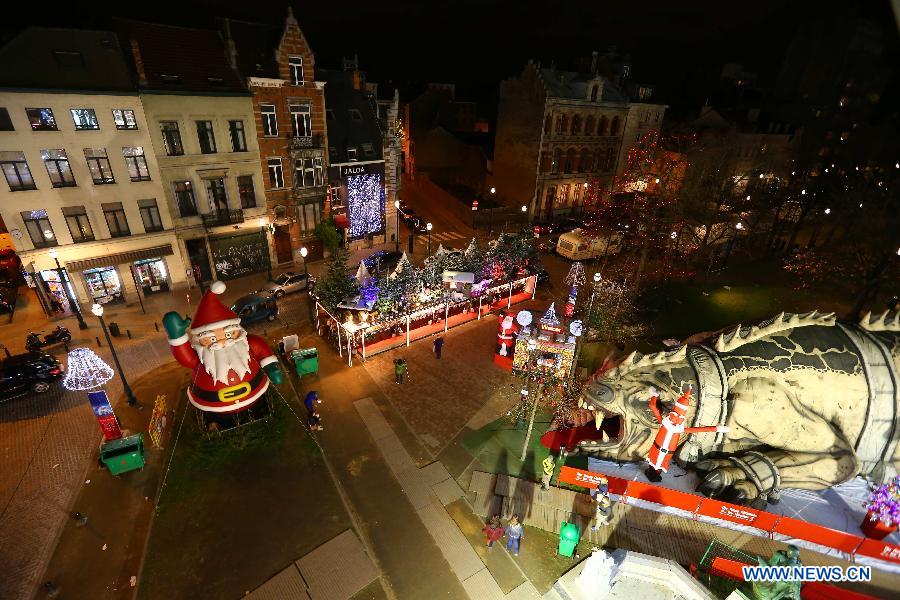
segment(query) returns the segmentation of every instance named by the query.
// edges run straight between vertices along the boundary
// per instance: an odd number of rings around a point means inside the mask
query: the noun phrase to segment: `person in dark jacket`
[[[433,348],[436,358],[440,360],[441,356],[442,349],[444,342],[443,338],[439,336],[439,337],[435,338],[433,342]]]
[[[304,399],[304,403],[305,407],[310,415],[315,412],[315,406],[321,403],[321,400],[318,395],[317,391],[313,390],[308,393]]]

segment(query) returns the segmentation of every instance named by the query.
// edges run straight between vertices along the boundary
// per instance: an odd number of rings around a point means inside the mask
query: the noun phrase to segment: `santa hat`
[[[210,291],[206,292],[202,298],[191,322],[191,330],[195,332],[221,328],[230,325],[240,324],[240,319],[234,311],[224,305],[218,297],[227,289],[223,281],[214,281],[210,287]]]
[[[692,386],[689,386],[683,393],[681,397],[678,398],[673,406],[673,411],[681,417],[685,417],[691,402]]]

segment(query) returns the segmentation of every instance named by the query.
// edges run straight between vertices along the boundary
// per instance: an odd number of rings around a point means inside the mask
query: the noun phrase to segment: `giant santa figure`
[[[279,364],[270,347],[262,337],[247,334],[236,314],[222,303],[218,296],[225,291],[225,283],[216,280],[202,298],[192,319],[183,319],[176,311],[165,314],[163,320],[173,355],[182,366],[193,370],[192,383],[187,392],[190,402],[200,410],[216,413],[234,413],[246,410],[266,392],[270,379],[279,385],[283,380]]]

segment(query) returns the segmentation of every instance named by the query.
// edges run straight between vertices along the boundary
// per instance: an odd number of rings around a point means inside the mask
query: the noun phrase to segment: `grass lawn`
[[[351,526],[339,496],[331,480],[319,450],[302,425],[282,400],[276,400],[274,413],[268,423],[260,422],[216,439],[207,439],[187,415],[162,494],[150,538],[139,590],[139,598],[235,598],[256,587],[290,563]]]
[[[541,470],[541,462],[550,452],[540,444],[540,437],[549,427],[552,415],[539,409],[536,415],[528,452],[524,462],[519,460],[527,431],[527,422],[522,429],[517,429],[515,423],[506,417],[496,420],[464,437],[460,444],[474,457],[478,459],[490,472],[506,474],[527,479],[535,479]]]

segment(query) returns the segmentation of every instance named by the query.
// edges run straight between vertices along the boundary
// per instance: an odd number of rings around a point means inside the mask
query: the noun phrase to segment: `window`
[[[103,203],[102,206],[111,237],[122,237],[130,235],[130,232],[124,210],[121,201],[114,203]]]
[[[197,209],[191,181],[185,180],[183,181],[176,181],[173,185],[177,208],[180,216],[183,217],[197,216]]]
[[[247,151],[247,147],[244,127],[243,125],[243,121],[239,120],[231,120],[229,123],[229,129],[233,152],[243,152]]]
[[[567,129],[567,119],[565,115],[558,115],[556,123],[556,134],[564,134]]]
[[[252,175],[237,176],[238,190],[242,209],[246,209],[255,208],[257,205]]]
[[[615,155],[614,148],[610,147],[606,149],[605,167],[604,165],[605,171],[610,171],[614,169],[615,163]]]
[[[540,156],[540,173],[549,173],[551,168],[551,157],[549,152],[542,152]]]
[[[580,160],[578,170],[580,172],[587,172],[590,167],[590,160],[591,154],[589,148],[582,148],[580,154]]]
[[[606,136],[608,127],[608,120],[606,116],[601,116],[599,122],[597,132],[597,136]]]
[[[332,122],[335,120],[335,116],[333,110],[331,109],[326,109],[326,120]]]
[[[0,107],[0,131],[15,131],[8,111],[6,108]]]
[[[610,128],[610,135],[618,135],[621,120],[617,115],[612,120]]]
[[[53,188],[72,187],[77,186],[71,170],[67,155],[64,149],[48,149],[41,151],[41,155],[47,169]]]
[[[228,209],[227,197],[224,179],[221,178],[205,179],[209,204],[211,211],[218,212],[227,213]]]
[[[374,148],[372,144],[370,143],[363,143],[362,146],[363,152],[365,156],[374,156]]]
[[[145,232],[149,233],[152,232],[162,231],[163,227],[156,199],[143,199],[138,201],[139,210],[144,227]]]
[[[292,85],[303,85],[304,80],[303,61],[302,57],[298,56],[290,56],[288,60],[289,62],[290,80]]]
[[[590,136],[594,135],[594,130],[595,120],[593,116],[589,115],[585,122],[584,135]]]
[[[343,202],[341,198],[341,187],[338,185],[329,186],[328,195],[333,211],[336,208],[343,208]]]
[[[569,193],[569,184],[562,184],[557,189],[557,195],[556,199],[558,204],[564,207],[568,199]]]
[[[263,128],[264,136],[273,137],[278,135],[277,120],[276,115],[275,106],[271,104],[262,104],[260,105],[262,116]]]
[[[289,107],[294,137],[308,137],[312,135],[311,122],[311,110],[309,104],[290,104]]]
[[[162,121],[160,124],[165,150],[167,156],[178,156],[184,154],[178,123],[175,121]]]
[[[84,207],[85,206],[75,206],[73,207],[63,207],[62,210],[64,216],[74,243],[94,241],[95,237]]]
[[[574,115],[572,119],[571,126],[571,135],[579,135],[581,132],[581,119],[579,115]]]
[[[348,112],[349,112],[351,119],[355,122],[361,122],[362,120],[362,116],[361,112],[357,109],[350,108]]]
[[[145,181],[150,181],[150,176],[145,155],[142,147],[123,147],[123,155],[132,182]]]
[[[84,153],[94,184],[98,185],[115,183],[115,180],[108,157],[106,148],[84,148]]]
[[[134,111],[130,109],[113,109],[112,112],[115,124],[117,130],[134,130],[138,129]]]
[[[0,166],[5,176],[11,192],[37,189],[23,152],[13,151],[0,151]]]
[[[37,209],[29,211],[23,211],[21,214],[27,231],[35,248],[43,248],[57,245],[57,241],[54,232],[44,209]]]
[[[32,131],[56,131],[58,128],[51,108],[26,108],[26,113],[31,125]]]
[[[71,109],[71,113],[76,130],[99,130],[100,128],[94,109],[82,108],[84,109]]]
[[[337,151],[336,147],[330,145],[328,149],[329,153],[329,158],[332,163],[337,162]]]
[[[564,168],[564,173],[571,173],[575,168],[575,149],[571,148],[567,150]]]
[[[201,121],[196,121],[197,133],[201,149],[201,153],[206,154],[216,153],[217,152],[214,132],[212,122],[213,121],[203,120]]]
[[[552,118],[549,114],[545,117],[544,124],[544,133],[548,134],[551,133],[552,125]]]
[[[557,148],[553,150],[553,158],[551,166],[551,173],[555,174],[559,172],[560,164],[562,160],[562,156],[561,149]]]
[[[591,88],[590,97],[590,101],[595,102],[596,102],[598,98],[599,86],[595,84]]]
[[[348,160],[353,161],[354,161],[358,160],[357,155],[357,148],[355,147],[349,147],[348,146],[347,151]]]
[[[277,189],[284,188],[284,179],[281,158],[270,158],[268,161],[268,170],[271,187]]]
[[[302,158],[297,161],[295,171],[295,182],[298,187],[311,187],[324,185],[324,178],[322,162],[322,158]]]

